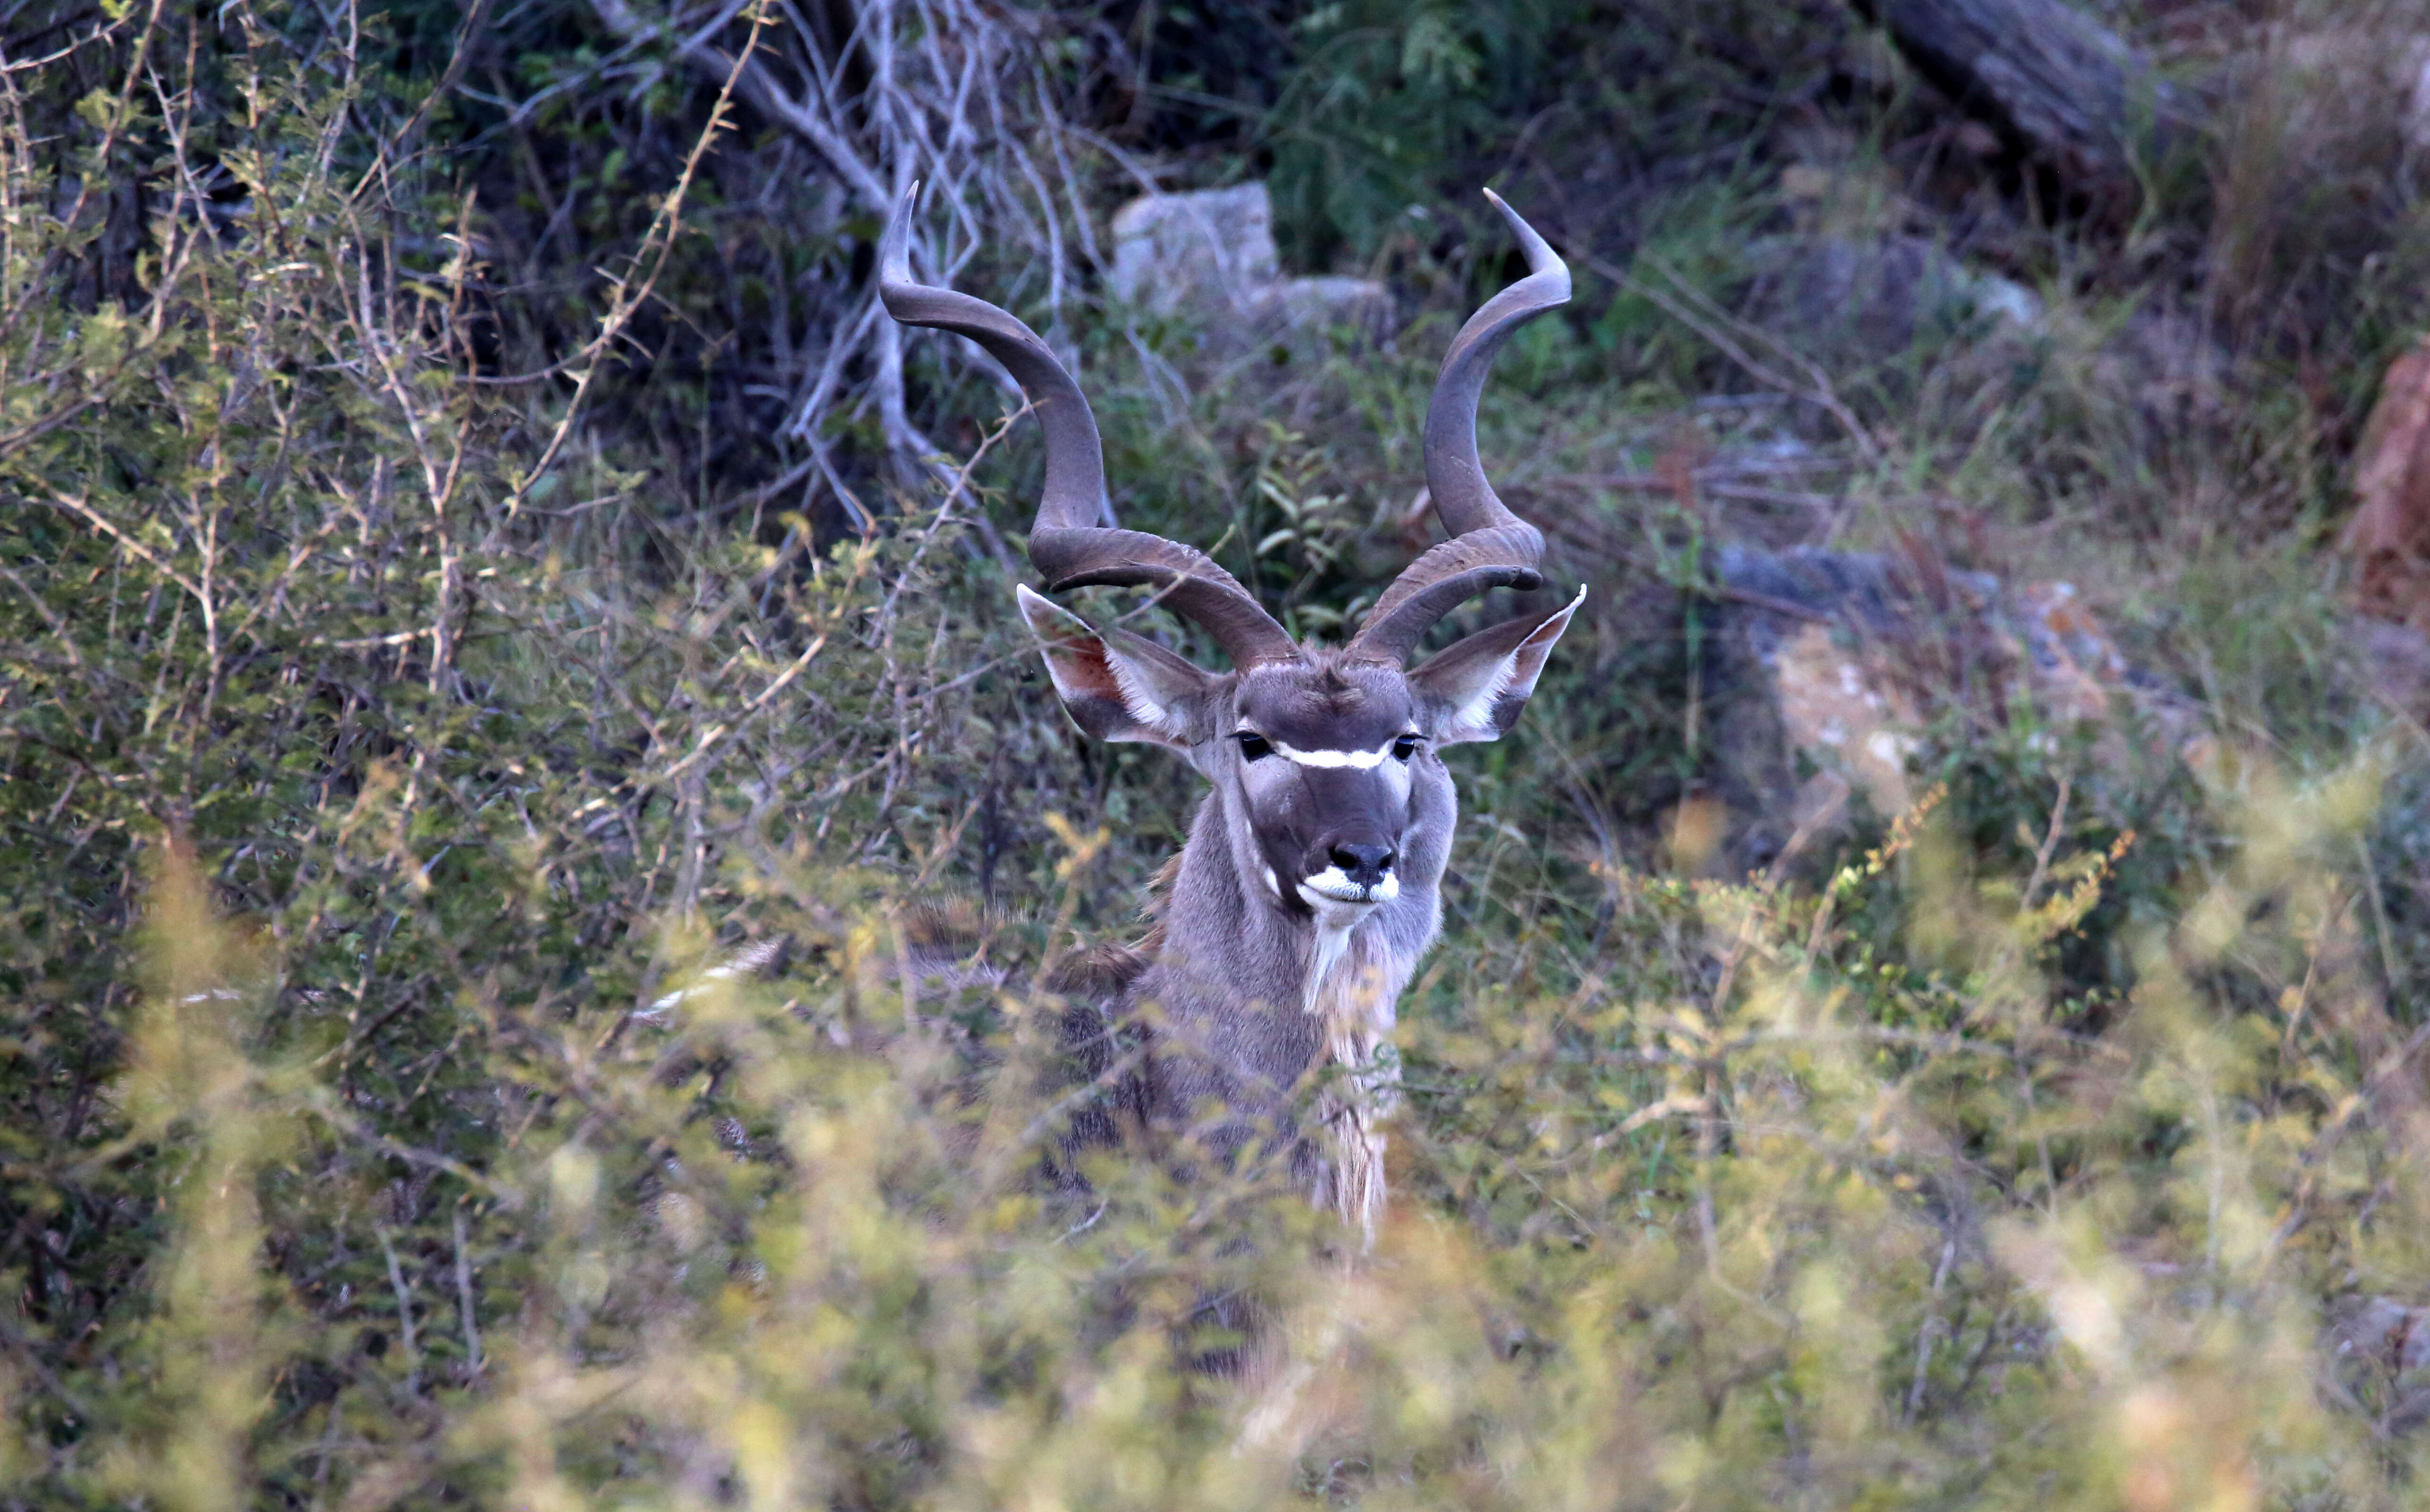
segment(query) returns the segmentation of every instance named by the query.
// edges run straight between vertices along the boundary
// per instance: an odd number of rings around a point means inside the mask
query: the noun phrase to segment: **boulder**
[[[1801,824],[1835,828],[1855,798],[1884,817],[1903,811],[1916,797],[1907,766],[1925,726],[1956,711],[1987,726],[2029,721],[2041,739],[2087,723],[2106,726],[2104,765],[2133,759],[2115,716],[2132,713],[2158,732],[2164,749],[2181,751],[2196,732],[2191,708],[2156,679],[2130,664],[2065,581],[2006,583],[1994,575],[1879,555],[1805,549],[1778,552],[1731,545],[1714,553],[1709,566],[1718,600],[1707,608],[1703,699],[1710,719],[1713,787],[1730,820],[1720,863],[1733,873],[1770,865]]]
[[[1354,341],[1378,341],[1389,335],[1394,322],[1390,291],[1374,280],[1338,276],[1285,277],[1272,232],[1272,205],[1265,184],[1251,183],[1225,190],[1148,195],[1124,206],[1112,220],[1113,256],[1106,285],[1113,298],[1141,313],[1189,326],[1202,354],[1220,359],[1278,355],[1287,359],[1313,357],[1334,336],[1346,334]]]
[[[1224,190],[1143,196],[1123,207],[1112,219],[1113,258],[1107,288],[1115,298],[1154,315],[1228,319],[1246,315],[1280,279],[1278,253],[1273,238],[1271,201],[1264,184],[1254,183]]]

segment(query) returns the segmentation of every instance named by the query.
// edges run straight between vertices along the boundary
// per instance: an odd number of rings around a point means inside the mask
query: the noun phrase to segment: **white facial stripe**
[[[1318,750],[1303,751],[1278,740],[1269,740],[1272,749],[1286,759],[1304,767],[1333,769],[1346,768],[1371,770],[1381,765],[1389,756],[1397,737],[1373,751]]]

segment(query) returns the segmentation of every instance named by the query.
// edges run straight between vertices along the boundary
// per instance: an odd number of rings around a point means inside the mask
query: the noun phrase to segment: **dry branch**
[[[830,44],[807,26],[790,27],[740,60],[726,37],[743,11],[731,0],[674,8],[655,17],[630,0],[590,0],[594,13],[628,47],[664,40],[680,61],[706,80],[727,80],[740,99],[810,147],[855,212],[885,215],[914,180],[928,186],[910,257],[920,274],[945,282],[980,250],[1041,274],[1050,341],[1060,331],[1063,303],[1077,285],[1068,248],[1095,258],[1081,174],[1034,25],[972,0],[853,0],[850,35]],[[824,430],[833,414],[874,407],[899,478],[919,487],[953,486],[950,471],[934,463],[940,449],[919,427],[907,402],[900,331],[879,312],[874,292],[835,324],[826,349],[803,365],[784,436],[811,454],[789,477],[818,477],[865,523],[874,512],[853,495]],[[985,357],[950,348],[933,354],[938,361],[975,363],[1016,404],[1018,389]]]

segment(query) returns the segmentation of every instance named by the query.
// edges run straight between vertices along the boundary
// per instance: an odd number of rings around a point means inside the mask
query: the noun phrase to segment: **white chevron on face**
[[[1322,750],[1301,750],[1279,740],[1272,740],[1271,744],[1274,752],[1294,764],[1313,768],[1371,770],[1379,766],[1389,757],[1394,740],[1389,740],[1373,751]]]

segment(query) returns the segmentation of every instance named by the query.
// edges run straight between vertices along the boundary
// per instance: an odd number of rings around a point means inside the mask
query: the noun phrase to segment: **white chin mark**
[[[1354,913],[1368,907],[1392,901],[1399,894],[1398,873],[1388,872],[1375,887],[1368,888],[1352,880],[1338,867],[1331,867],[1298,883],[1296,889],[1302,899],[1323,916],[1330,910],[1349,910]]]
[[[1320,891],[1307,883],[1300,883],[1296,889],[1299,896],[1318,916],[1321,922],[1331,927],[1339,927],[1340,921],[1356,917],[1372,906],[1363,894],[1340,896]]]

